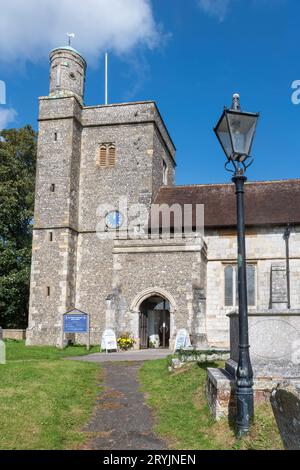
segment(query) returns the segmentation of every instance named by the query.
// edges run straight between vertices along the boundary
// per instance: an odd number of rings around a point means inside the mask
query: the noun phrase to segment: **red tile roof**
[[[292,179],[288,180],[251,182],[245,184],[245,220],[247,226],[293,224],[300,224],[300,179]],[[157,204],[166,204],[171,205],[176,203],[182,206],[185,204],[204,204],[205,217],[205,228],[236,226],[236,205],[234,184],[209,184],[202,185],[163,187],[160,189],[154,202]]]

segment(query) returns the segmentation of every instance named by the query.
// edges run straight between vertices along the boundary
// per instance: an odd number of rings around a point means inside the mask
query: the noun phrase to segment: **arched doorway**
[[[140,306],[140,318],[139,327],[140,347],[141,349],[150,348],[169,348],[170,336],[170,303],[164,298],[157,295],[153,295],[142,302]]]

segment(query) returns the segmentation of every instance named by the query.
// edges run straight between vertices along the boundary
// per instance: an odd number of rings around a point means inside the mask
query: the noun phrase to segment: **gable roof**
[[[289,180],[250,182],[245,184],[245,220],[246,226],[294,224],[300,224],[300,179],[291,179]],[[176,203],[182,206],[185,204],[204,204],[204,212],[205,228],[228,227],[236,226],[236,200],[234,184],[209,184],[207,185],[175,186],[173,187],[161,187],[154,202],[156,204],[166,204],[171,205]],[[193,211],[193,217],[195,217],[195,211]]]

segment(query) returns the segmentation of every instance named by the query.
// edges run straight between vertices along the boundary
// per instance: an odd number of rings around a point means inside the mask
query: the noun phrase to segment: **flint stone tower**
[[[96,235],[97,209],[100,204],[117,204],[120,197],[126,196],[129,204],[142,202],[150,206],[163,182],[171,187],[174,183],[175,163],[175,148],[157,108],[154,102],[142,102],[84,107],[84,91],[86,63],[81,54],[71,47],[61,47],[50,52],[50,94],[39,99],[39,131],[31,281],[29,324],[27,331],[27,345],[44,344],[55,345],[60,343],[62,314],[75,306],[91,315],[91,342],[98,345],[104,328],[109,325],[115,304],[122,305],[123,310],[127,308],[122,299],[116,281],[115,269],[117,265],[113,258],[113,240],[99,240]]]
[[[50,53],[50,94],[39,99],[39,131],[29,317],[27,344],[62,345],[62,314],[74,308],[90,314],[91,344],[99,344],[104,328],[113,328],[116,334],[127,331],[135,338],[135,347],[172,347],[178,331],[184,329],[189,334],[193,346],[202,349],[208,345],[225,348],[229,346],[229,317],[234,318],[238,305],[236,275],[237,271],[236,208],[233,184],[204,184],[188,186],[175,186],[175,147],[157,108],[153,101],[95,106],[84,106],[86,61],[73,47],[60,47]],[[277,316],[290,302],[292,317],[300,305],[300,179],[246,183],[245,197],[248,294],[249,314],[256,318],[272,306]],[[148,211],[155,204],[170,209],[176,205],[184,215],[186,206],[192,207],[191,231],[184,230],[184,236],[154,236],[137,239],[126,238],[126,225],[118,224],[118,236],[111,225],[117,213],[126,218],[126,211],[120,208],[120,201],[126,198],[128,207],[143,203]],[[197,228],[194,215],[200,205],[205,206],[205,233]],[[63,341],[86,342],[85,335],[64,336]],[[284,236],[287,224],[291,227],[288,251]],[[104,228],[104,237],[99,237],[99,224]],[[175,230],[175,222],[170,220],[171,228]]]

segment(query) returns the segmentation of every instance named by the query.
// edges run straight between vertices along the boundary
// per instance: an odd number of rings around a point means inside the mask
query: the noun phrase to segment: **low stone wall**
[[[225,369],[209,368],[207,370],[206,395],[209,408],[213,416],[217,421],[225,417],[229,417],[230,420],[236,413],[235,384],[235,382]]]
[[[208,368],[207,371],[206,394],[209,407],[212,414],[216,420],[228,417],[231,419],[236,416],[236,406],[235,391],[236,387],[235,378],[235,374],[231,374],[228,370],[219,368]],[[254,379],[253,391],[255,404],[269,402],[272,391],[278,384],[278,380],[269,378],[261,379]]]
[[[26,330],[24,329],[2,329],[3,340],[4,339],[25,340],[26,338]]]
[[[184,363],[187,362],[196,362],[203,363],[207,362],[224,361],[228,360],[230,356],[230,351],[226,349],[215,349],[210,348],[208,349],[199,350],[193,349],[182,349],[177,352],[179,360]]]
[[[182,368],[186,364],[191,362],[206,363],[213,363],[217,361],[224,361],[228,360],[230,354],[228,350],[219,350],[215,349],[199,350],[187,349],[185,350],[183,349],[177,352],[178,357],[173,358],[171,365],[168,370],[172,371]]]

